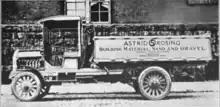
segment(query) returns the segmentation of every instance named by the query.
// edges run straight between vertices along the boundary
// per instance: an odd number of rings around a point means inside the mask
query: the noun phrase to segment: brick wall
[[[212,22],[218,22],[218,5],[188,5],[186,4],[186,0],[129,0],[129,2],[126,0],[112,0],[112,12],[113,22],[118,23],[191,23]]]

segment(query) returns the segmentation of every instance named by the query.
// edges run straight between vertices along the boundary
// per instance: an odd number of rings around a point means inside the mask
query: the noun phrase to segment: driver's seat
[[[76,52],[64,52],[63,57],[63,68],[69,68],[78,69],[79,65],[78,62],[79,58],[77,50]]]

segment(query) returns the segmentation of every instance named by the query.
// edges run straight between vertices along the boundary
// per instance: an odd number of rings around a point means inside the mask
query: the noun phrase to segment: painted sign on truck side
[[[134,61],[177,61],[186,60],[190,61],[203,60],[211,60],[212,57],[211,52],[210,36],[204,35],[199,35],[195,36],[151,36],[145,37],[141,36],[125,37],[96,37],[94,38],[95,44],[95,58],[94,60],[98,62],[119,61],[127,61],[125,60]]]

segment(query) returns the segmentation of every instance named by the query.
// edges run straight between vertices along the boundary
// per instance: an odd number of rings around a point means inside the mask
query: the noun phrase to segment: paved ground
[[[90,84],[64,84],[61,86],[51,86],[50,94],[40,101],[30,102],[21,102],[15,99],[11,94],[9,85],[3,85],[1,93],[1,107],[38,107],[43,106],[47,107],[51,106],[58,107],[112,107],[140,107],[144,106],[153,107],[173,107],[171,106],[180,107],[219,107],[219,81],[213,81],[209,82],[191,82],[173,83],[172,91],[167,98],[158,101],[144,100],[139,94],[135,94],[133,88],[125,84],[118,83],[112,84],[108,83]]]

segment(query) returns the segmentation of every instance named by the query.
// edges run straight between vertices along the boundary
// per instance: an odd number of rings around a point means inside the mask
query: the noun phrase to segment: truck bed
[[[145,61],[207,61],[212,59],[211,49],[210,36],[209,34],[203,34],[205,35],[189,36],[185,35],[181,36],[120,36],[98,37],[94,37],[95,44],[94,55],[94,61],[97,62],[110,62],[114,61],[114,62]]]

